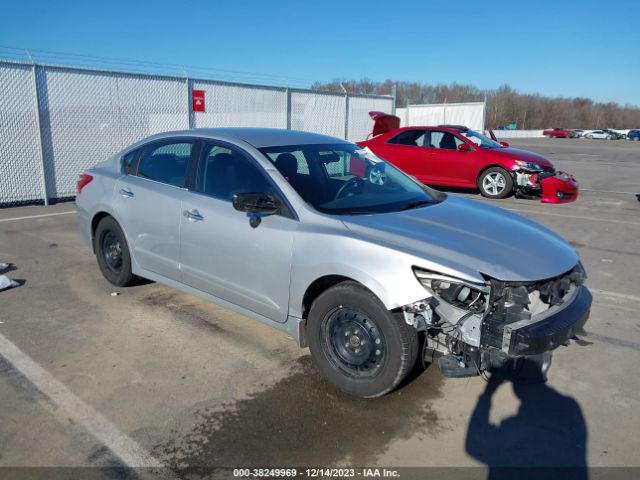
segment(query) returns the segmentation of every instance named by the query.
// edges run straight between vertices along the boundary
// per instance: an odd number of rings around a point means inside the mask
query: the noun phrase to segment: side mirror
[[[268,194],[260,192],[251,192],[249,193],[241,193],[233,195],[232,204],[235,209],[242,212],[247,212],[250,219],[250,225],[255,229],[261,222],[261,217],[271,215],[276,213],[280,210],[280,206],[277,200]]]
[[[458,145],[457,149],[461,152],[468,152],[472,149],[471,148],[467,143],[462,143]]]
[[[508,143],[504,141],[500,141],[499,144],[504,147],[509,147],[509,143]]]

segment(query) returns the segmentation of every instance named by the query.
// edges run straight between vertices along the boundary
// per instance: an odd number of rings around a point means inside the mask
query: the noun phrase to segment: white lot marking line
[[[591,288],[590,291],[594,293],[604,295],[613,298],[618,299],[627,300],[640,303],[640,297],[632,295],[622,294],[616,292],[612,292],[604,290],[596,289]]]
[[[0,333],[0,354],[18,370],[39,390],[48,397],[58,407],[64,410],[68,416],[74,423],[79,424],[110,450],[128,467],[162,467],[163,465],[134,440],[123,433],[105,417],[77,397],[60,382]]]
[[[588,220],[600,222],[606,222],[622,224],[640,226],[640,223],[621,220],[583,216],[571,215],[539,211],[518,209],[512,208],[507,209],[515,212],[524,213],[536,215],[544,215],[562,217],[567,218]]]
[[[613,194],[630,195],[634,195],[639,192],[632,192],[614,191],[591,189],[581,188],[580,191],[583,192],[591,192],[604,193]]]
[[[7,218],[5,219],[0,219],[0,223],[3,222],[15,221],[28,219],[39,218],[54,216],[66,215],[70,214],[74,214],[77,212],[73,211],[66,211],[68,212],[63,212],[44,214],[27,216]]]

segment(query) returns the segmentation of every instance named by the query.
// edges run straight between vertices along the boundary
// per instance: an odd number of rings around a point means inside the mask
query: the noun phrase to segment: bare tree
[[[311,87],[316,90],[343,92],[343,87],[348,93],[390,95],[396,84],[396,106],[401,107],[413,104],[446,103],[466,102],[487,100],[487,128],[494,128],[514,123],[520,128],[537,129],[556,127],[593,129],[600,128],[640,128],[640,107],[632,105],[620,105],[616,103],[597,103],[587,98],[546,97],[539,94],[522,94],[505,84],[495,89],[480,89],[475,86],[455,83],[432,85],[424,83],[388,80],[378,82],[366,78],[359,80],[336,79],[325,83],[317,82]]]

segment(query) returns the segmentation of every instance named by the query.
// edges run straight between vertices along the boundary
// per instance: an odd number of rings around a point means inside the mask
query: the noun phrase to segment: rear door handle
[[[190,210],[185,210],[183,213],[184,216],[190,220],[195,221],[203,221],[204,217],[200,214],[198,210],[194,209]]]
[[[131,190],[123,188],[119,190],[119,192],[123,198],[128,198],[134,197],[134,193]]]

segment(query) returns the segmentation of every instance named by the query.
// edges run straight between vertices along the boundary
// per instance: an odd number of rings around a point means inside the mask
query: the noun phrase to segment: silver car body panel
[[[579,261],[576,252],[566,241],[548,229],[519,215],[474,201],[450,196],[441,203],[403,212],[367,215],[335,216],[319,213],[303,200],[258,148],[279,145],[349,143],[332,137],[305,132],[265,129],[196,129],[155,135],[133,145],[87,171],[95,178],[76,199],[81,237],[91,246],[91,222],[96,215],[105,213],[113,216],[123,228],[131,252],[133,273],[202,297],[283,330],[303,344],[303,298],[310,285],[324,277],[337,275],[357,281],[371,290],[390,311],[432,296],[416,278],[411,268],[418,267],[474,282],[484,282],[486,276],[509,281],[532,281],[555,277],[571,269]],[[194,138],[226,141],[245,151],[265,170],[294,213],[294,219],[278,216],[265,217],[258,228],[250,228],[246,214],[233,209],[231,203],[182,189],[122,174],[120,158],[127,153],[154,140]],[[197,209],[206,220],[193,222],[182,215],[186,209]],[[134,197],[124,197],[119,190],[130,189]]]

